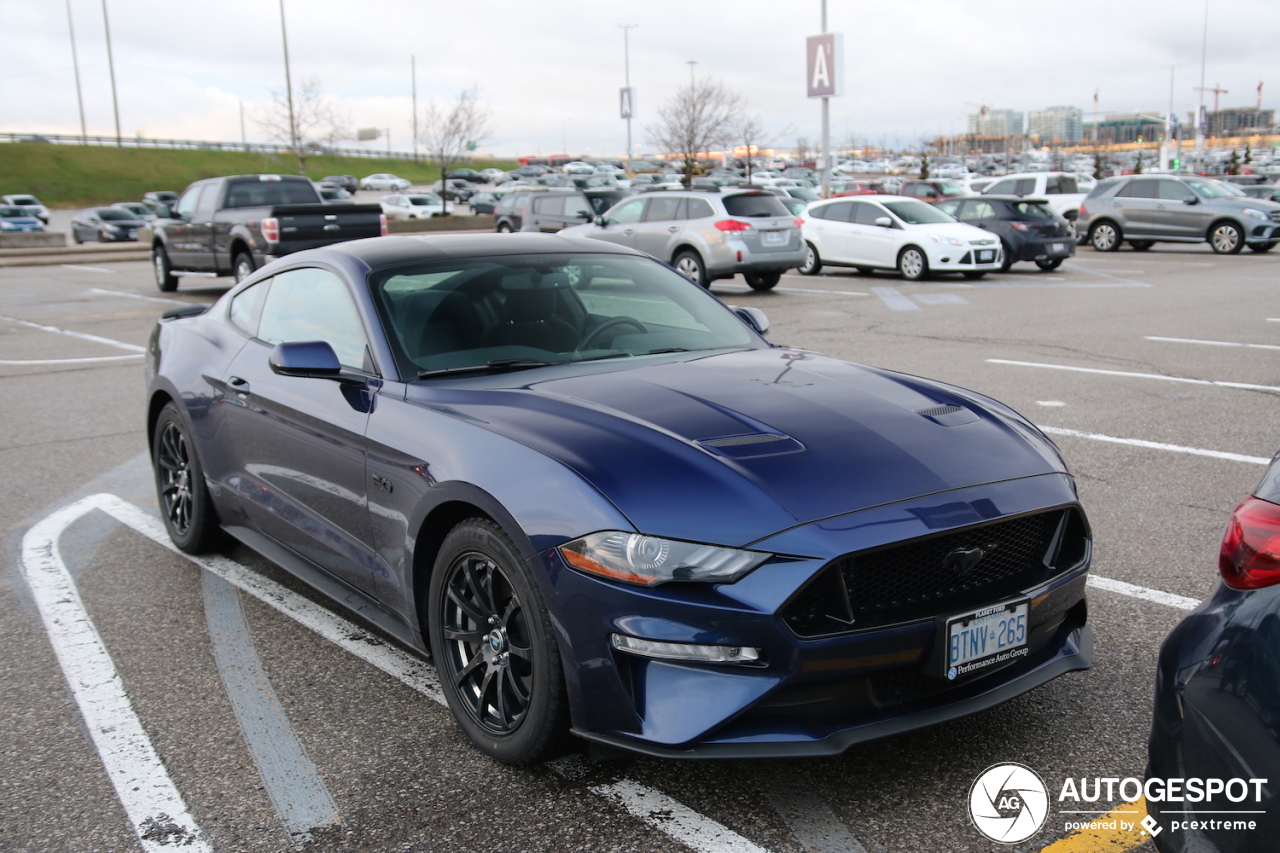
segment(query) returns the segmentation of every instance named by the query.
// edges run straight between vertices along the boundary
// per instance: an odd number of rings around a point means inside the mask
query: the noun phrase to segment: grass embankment
[[[199,149],[138,149],[23,142],[0,144],[0,194],[31,193],[51,207],[80,207],[139,200],[146,191],[169,190],[180,192],[195,180],[224,175],[268,173],[297,174],[296,156]],[[313,156],[307,158],[307,174],[314,179],[333,174],[349,174],[361,177],[380,172],[390,172],[420,185],[439,179],[439,170],[433,165],[397,159]],[[473,168],[514,168],[515,163],[474,163]]]

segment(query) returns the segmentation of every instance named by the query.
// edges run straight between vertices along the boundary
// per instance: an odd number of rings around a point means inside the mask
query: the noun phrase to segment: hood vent
[[[791,437],[782,435],[757,433],[698,440],[698,444],[713,452],[726,457],[737,459],[777,455],[797,452],[804,449],[803,445]]]
[[[978,416],[964,407],[948,404],[917,411],[918,414],[931,420],[943,426],[952,427],[975,422],[979,420]]]

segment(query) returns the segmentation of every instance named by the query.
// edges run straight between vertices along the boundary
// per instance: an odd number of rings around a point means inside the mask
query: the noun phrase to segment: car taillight
[[[1219,571],[1225,583],[1234,589],[1256,589],[1280,583],[1280,506],[1254,497],[1249,497],[1235,508],[1228,523],[1221,547],[1219,561]]]
[[[1078,217],[1080,218],[1087,217],[1089,214],[1083,202],[1078,209]]]
[[[1024,223],[1020,222],[1010,222],[1011,226],[1016,230],[1025,232],[1029,230],[1028,226]]]
[[[805,220],[804,220],[803,216],[798,216],[793,220],[792,226],[796,228],[801,228],[803,225]]]
[[[270,243],[274,243],[279,242],[279,235],[280,235],[278,218],[269,217],[265,218],[261,221],[261,228],[262,234],[265,240]]]
[[[380,236],[388,236],[388,229],[387,218],[385,214],[380,214]]]
[[[714,224],[717,229],[728,232],[737,232],[755,229],[751,223],[730,219],[715,222]]]

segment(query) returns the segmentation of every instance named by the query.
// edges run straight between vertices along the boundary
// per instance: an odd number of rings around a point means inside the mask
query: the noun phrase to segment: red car
[[[879,194],[882,192],[875,188],[867,181],[847,181],[841,184],[837,184],[832,187],[833,190],[832,197],[841,197],[871,194]]]

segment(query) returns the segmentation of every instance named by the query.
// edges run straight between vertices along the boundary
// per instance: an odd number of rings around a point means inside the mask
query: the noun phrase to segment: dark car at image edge
[[[598,744],[653,756],[699,758],[839,754],[851,745],[986,710],[1092,661],[1085,594],[1093,539],[1072,478],[1056,446],[1027,420],[995,400],[953,386],[769,343],[759,309],[732,309],[664,264],[634,249],[556,234],[399,236],[347,242],[290,256],[254,273],[207,308],[177,308],[156,325],[147,353],[147,428],[162,519],[176,546],[191,553],[213,548],[227,533],[434,660],[453,716],[477,748],[504,762],[525,763],[555,754],[569,732]]]

